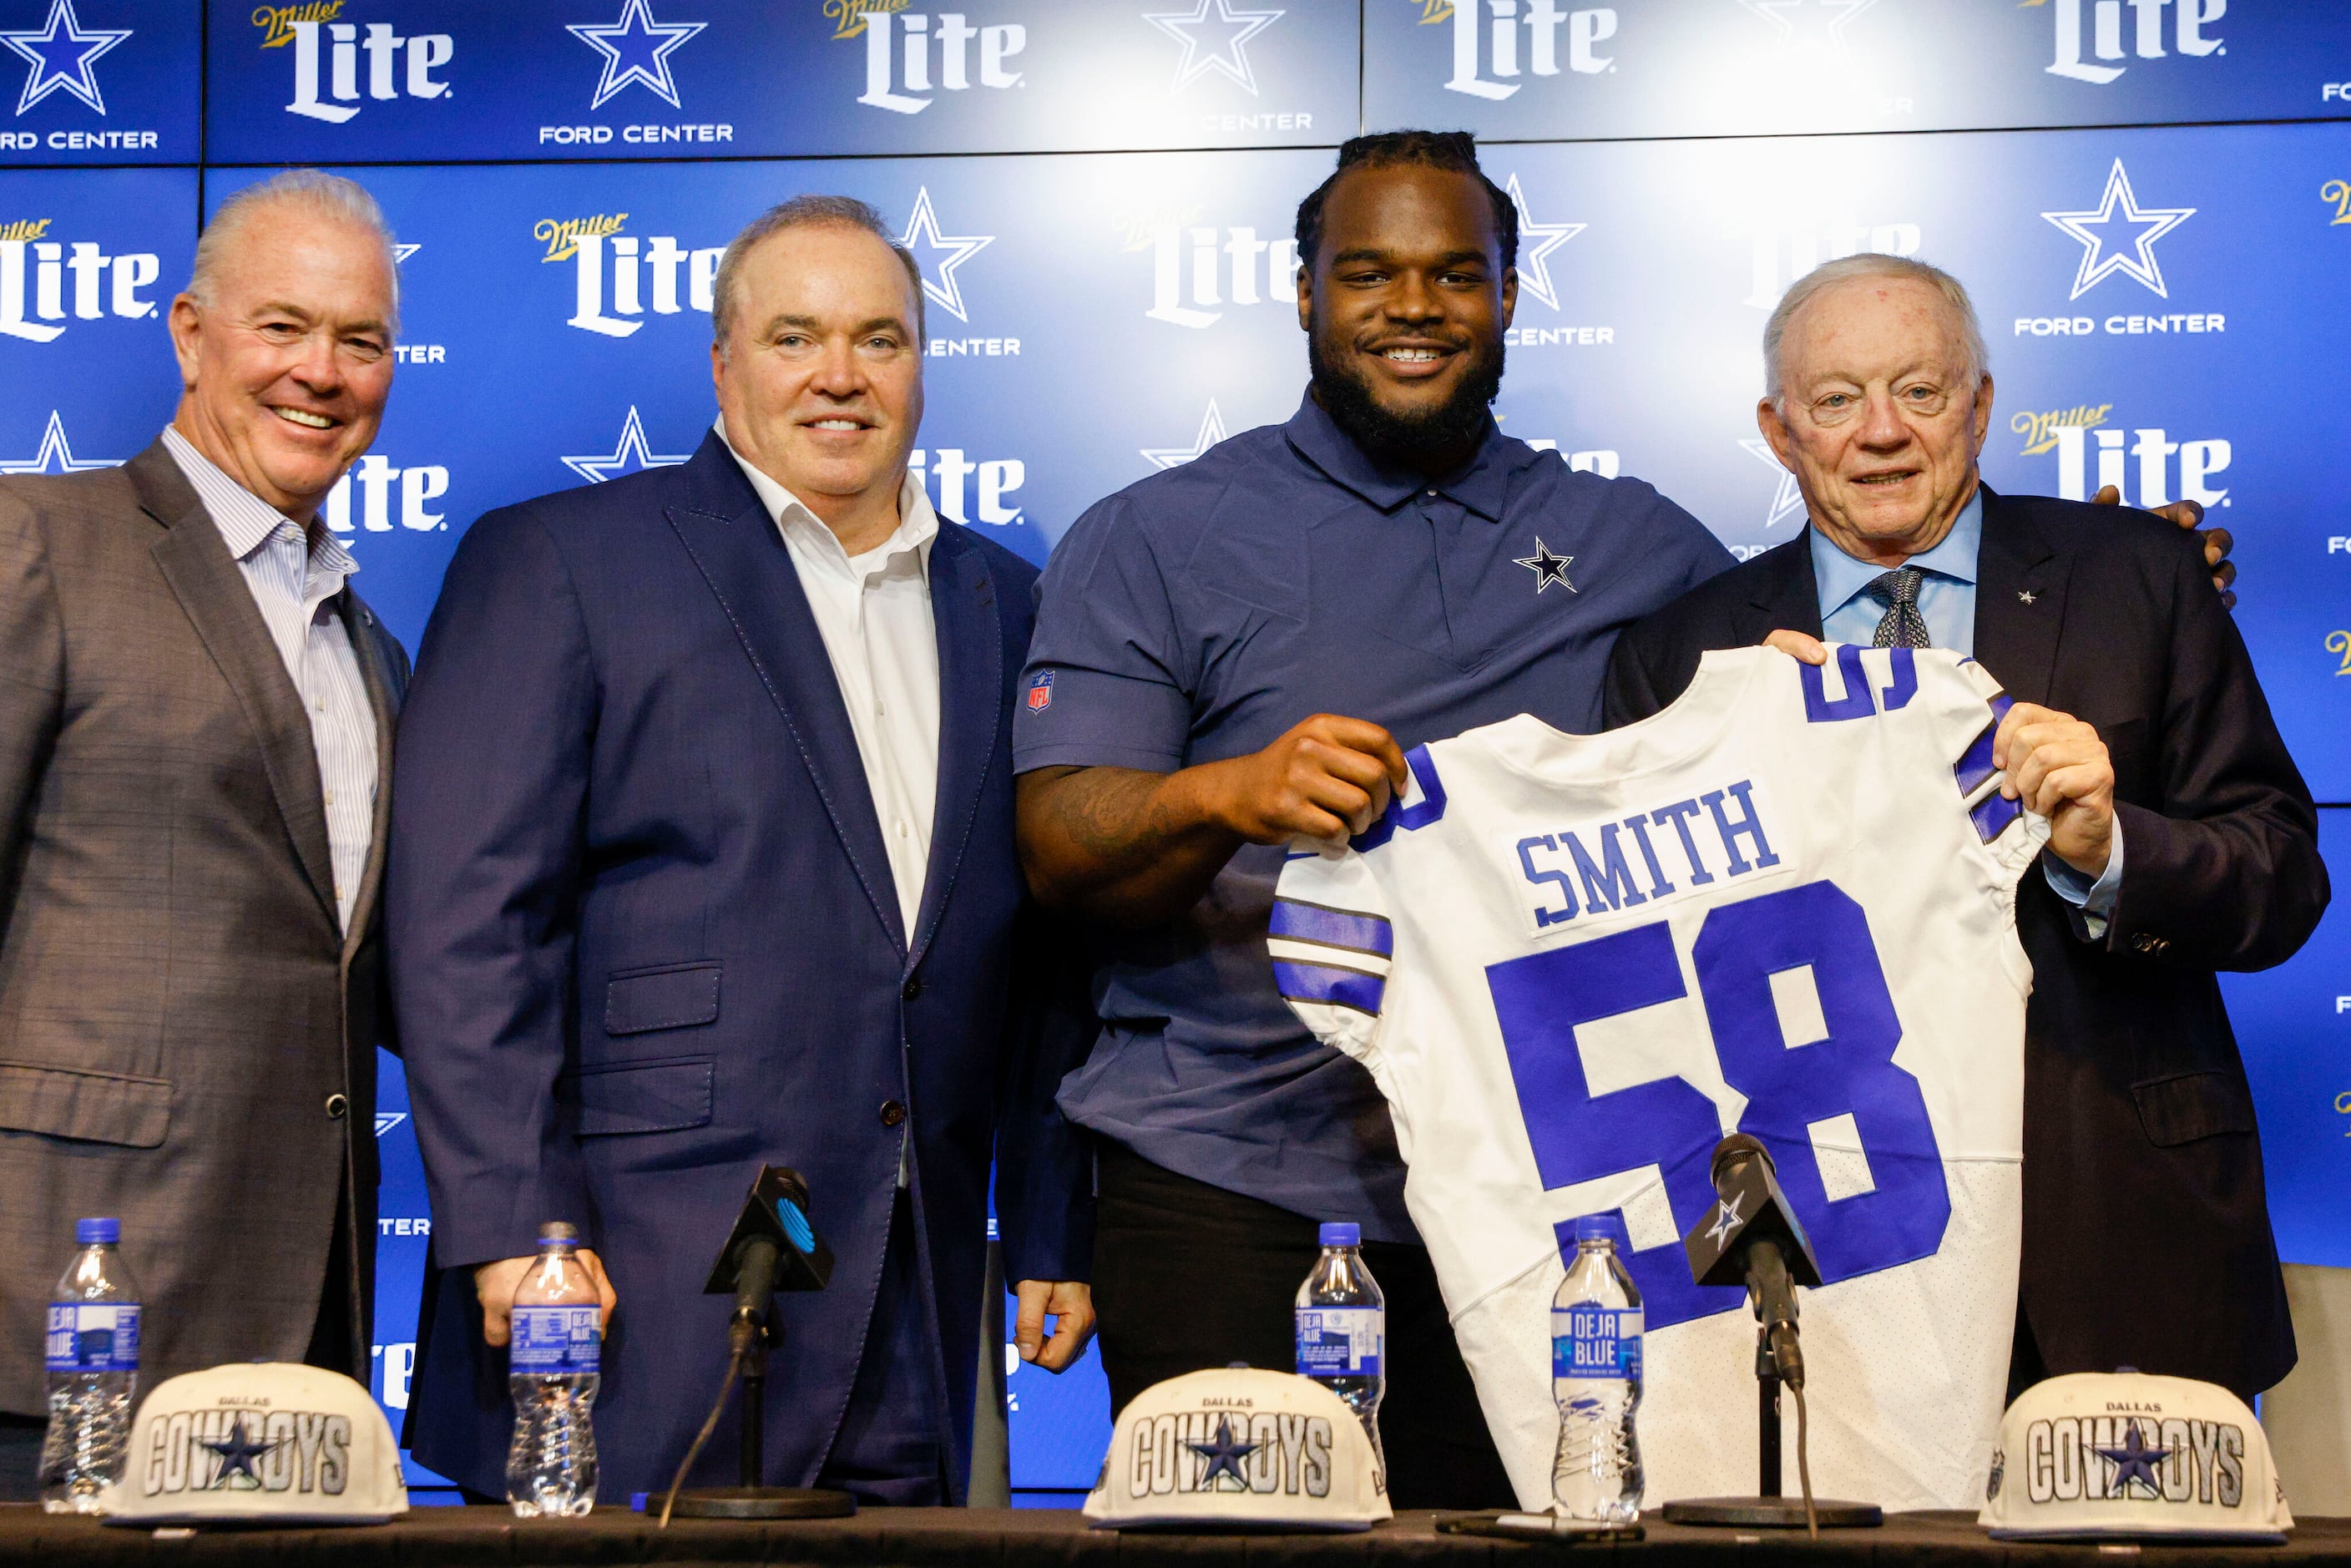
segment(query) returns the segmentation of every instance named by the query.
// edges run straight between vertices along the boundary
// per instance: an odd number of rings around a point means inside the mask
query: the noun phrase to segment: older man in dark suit
[[[1761,428],[1803,492],[1811,525],[1802,536],[1712,580],[1625,633],[1612,659],[1606,712],[1613,725],[1655,714],[1686,689],[1702,651],[1770,642],[1818,664],[1818,639],[1970,651],[2015,699],[1994,739],[2008,793],[2052,821],[2042,872],[2020,887],[2016,925],[2036,974],[2026,1037],[2024,1227],[2011,1394],[2044,1375],[2126,1365],[2217,1382],[2250,1397],[2292,1368],[2295,1351],[2265,1205],[2253,1107],[2214,971],[2268,967],[2291,956],[2313,930],[2329,898],[2311,799],[2274,727],[2250,661],[2192,537],[2142,513],[1991,492],[1977,474],[1993,391],[1973,309],[1956,279],[1914,261],[1862,256],[1827,265],[1792,288],[1767,326]]]
[[[200,240],[192,281],[169,315],[184,393],[164,435],[120,469],[0,482],[0,1497],[28,1496],[43,1413],[43,1311],[81,1217],[119,1216],[123,1256],[144,1291],[142,1387],[181,1372],[254,1357],[308,1362],[366,1379],[377,1165],[371,1118],[383,984],[377,915],[393,722],[408,669],[402,652],[348,584],[357,566],[317,514],[320,502],[376,434],[392,379],[397,286],[391,238],[374,202],[352,182],[308,171],[281,175],[230,199]]]

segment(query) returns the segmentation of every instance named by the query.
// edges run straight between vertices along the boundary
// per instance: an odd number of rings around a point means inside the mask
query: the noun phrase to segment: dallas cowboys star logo
[[[243,1413],[235,1416],[230,1435],[222,1441],[200,1441],[200,1446],[219,1456],[222,1462],[218,1472],[206,1490],[221,1490],[240,1475],[252,1482],[252,1487],[238,1490],[258,1490],[263,1482],[254,1467],[256,1460],[264,1458],[281,1446],[282,1440],[256,1442],[247,1437]]]
[[[1226,0],[1200,0],[1193,14],[1147,14],[1142,18],[1185,46],[1176,71],[1174,89],[1181,89],[1209,70],[1218,70],[1255,97],[1258,89],[1245,47],[1247,42],[1280,17],[1284,11],[1236,9]],[[1221,40],[1204,51],[1196,28],[1221,29]]]
[[[1185,448],[1140,449],[1141,455],[1160,470],[1174,468],[1193,460],[1228,437],[1223,417],[1215,400],[1211,399],[1207,404],[1193,444]]]
[[[969,320],[955,270],[994,242],[994,236],[949,236],[942,234],[926,186],[919,191],[907,228],[897,242],[915,254],[923,275],[923,289],[925,297],[962,322]],[[936,260],[925,261],[925,252],[936,256]]]
[[[2152,253],[2152,244],[2194,214],[2196,209],[2141,208],[2137,202],[2122,160],[2115,160],[2098,207],[2089,211],[2042,213],[2043,217],[2083,246],[2084,251],[2069,298],[2076,298],[2116,271],[2133,278],[2163,298],[2168,298],[2159,266]],[[2128,248],[2107,249],[2105,231],[2116,221],[2137,231],[2127,241]]]
[[[1538,536],[1536,539],[1537,550],[1533,557],[1515,559],[1514,563],[1529,569],[1536,574],[1538,596],[1554,583],[1566,588],[1572,592],[1578,591],[1567,577],[1566,568],[1573,563],[1574,557],[1554,555]]]
[[[375,1134],[380,1138],[386,1134],[407,1118],[407,1113],[376,1113],[374,1120]]]
[[[0,475],[61,475],[118,466],[120,460],[75,458],[64,430],[59,412],[51,412],[36,455],[27,459],[0,460]]]
[[[1219,1415],[1214,1442],[1207,1443],[1187,1440],[1186,1445],[1194,1453],[1209,1460],[1206,1472],[1196,1483],[1195,1490],[1213,1490],[1219,1476],[1230,1476],[1239,1490],[1248,1490],[1249,1480],[1240,1462],[1263,1445],[1234,1439],[1228,1416]]]
[[[2174,1449],[2146,1445],[2139,1423],[2134,1418],[2127,1425],[2122,1448],[2098,1448],[2095,1451],[2117,1468],[2109,1490],[2110,1495],[2127,1495],[2127,1488],[2135,1482],[2145,1484],[2151,1495],[2159,1498],[2163,1490],[2155,1467],[2173,1454]]]
[[[102,115],[107,110],[92,69],[95,61],[133,35],[131,29],[82,29],[71,0],[54,0],[44,28],[0,32],[0,42],[33,65],[16,110],[20,115],[55,92],[62,89]]]
[[[638,408],[630,405],[616,447],[611,455],[563,455],[560,462],[590,483],[601,483],[646,470],[681,465],[688,461],[691,455],[651,455]]]
[[[1802,516],[1805,507],[1794,475],[1782,465],[1765,440],[1757,437],[1742,439],[1739,444],[1741,448],[1772,469],[1778,476],[1778,483],[1764,526],[1767,530],[1775,528],[1792,516]]]
[[[681,104],[668,57],[708,26],[703,22],[659,24],[653,18],[648,0],[626,0],[619,20],[610,25],[569,24],[567,30],[604,56],[602,73],[590,108],[592,111],[632,83],[643,86],[674,109]]]
[[[396,243],[393,246],[393,256],[396,265],[402,264],[422,249],[421,242],[416,243]]]
[[[1779,44],[1783,52],[1817,47],[1817,40],[1824,36],[1826,44],[1841,61],[1848,57],[1849,47],[1844,32],[1855,19],[1876,5],[1877,0],[1740,0],[1747,8],[1771,22],[1779,31]]]
[[[1729,1198],[1721,1200],[1716,1222],[1707,1232],[1708,1241],[1718,1246],[1723,1245],[1740,1219],[1740,1209],[1743,1202],[1744,1194],[1737,1194]]]
[[[1584,230],[1586,224],[1538,225],[1531,217],[1517,173],[1511,173],[1504,188],[1517,211],[1520,238],[1520,250],[1517,267],[1520,290],[1557,311],[1561,307],[1556,288],[1550,277],[1545,257]]]

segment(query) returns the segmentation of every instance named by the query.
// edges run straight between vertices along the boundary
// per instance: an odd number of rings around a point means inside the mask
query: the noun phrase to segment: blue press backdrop
[[[1521,209],[1521,292],[1500,416],[1580,466],[1648,477],[1744,553],[1791,537],[1802,508],[1753,430],[1760,326],[1787,282],[1820,259],[1865,248],[1928,256],[1968,280],[1982,308],[1999,387],[1989,478],[2015,489],[2080,495],[2111,479],[2137,504],[2195,496],[2236,533],[2246,592],[2237,618],[2326,816],[2325,845],[2341,886],[2351,878],[2351,466],[2337,369],[2351,357],[2351,8],[2325,0],[315,0],[259,7],[180,0],[0,0],[0,473],[119,463],[153,437],[175,397],[162,311],[183,279],[201,213],[283,162],[346,164],[382,199],[403,245],[401,371],[383,435],[328,509],[362,565],[361,589],[413,648],[459,533],[486,507],[688,455],[714,414],[705,351],[716,257],[742,221],[787,193],[846,191],[888,213],[922,262],[932,331],[922,472],[940,511],[1038,559],[1095,497],[1295,407],[1305,376],[1290,281],[1292,211],[1348,133],[1408,124],[1475,129]],[[2260,1105],[2279,1241],[2292,1260],[2351,1265],[2335,1197],[2351,1179],[2351,915],[2337,912],[2293,964],[2227,985]],[[378,1394],[404,1406],[428,1216],[398,1065],[386,1061]],[[1082,1489],[1107,1435],[1106,1396],[1092,1358],[1059,1380],[1008,1361],[1015,1487]]]

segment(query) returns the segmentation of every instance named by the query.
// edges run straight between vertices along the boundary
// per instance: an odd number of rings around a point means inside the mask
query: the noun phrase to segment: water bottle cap
[[[554,1221],[542,1224],[539,1233],[540,1244],[558,1243],[568,1245],[577,1245],[579,1239],[579,1232],[576,1227],[567,1222]]]
[[[1621,1248],[1625,1239],[1623,1221],[1616,1213],[1612,1211],[1581,1216],[1573,1221],[1573,1236],[1579,1243],[1588,1240],[1605,1239]]]
[[[88,1218],[77,1221],[76,1235],[77,1244],[83,1246],[100,1244],[113,1245],[120,1241],[120,1221],[114,1218]]]
[[[1322,1223],[1320,1228],[1320,1245],[1325,1248],[1337,1247],[1358,1247],[1361,1241],[1360,1224],[1352,1222]]]

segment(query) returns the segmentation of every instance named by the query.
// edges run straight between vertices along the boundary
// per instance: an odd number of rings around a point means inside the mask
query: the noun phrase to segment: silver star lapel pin
[[[2031,591],[2020,591],[2017,597],[2022,603],[2029,606],[2036,602],[2036,597]]]

